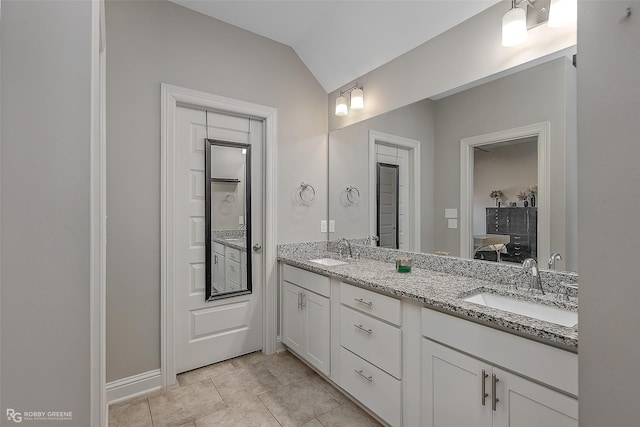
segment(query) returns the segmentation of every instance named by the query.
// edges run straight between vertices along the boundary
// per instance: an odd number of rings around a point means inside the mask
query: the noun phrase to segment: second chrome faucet
[[[523,270],[531,274],[531,281],[529,286],[529,290],[537,291],[544,295],[545,293],[543,289],[541,281],[537,263],[535,259],[531,258],[526,258],[523,263]]]

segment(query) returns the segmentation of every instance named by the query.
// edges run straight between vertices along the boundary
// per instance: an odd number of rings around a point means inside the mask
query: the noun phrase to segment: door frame
[[[409,151],[409,164],[413,170],[410,175],[409,206],[408,210],[413,216],[408,233],[409,239],[410,251],[415,252],[420,252],[421,242],[421,209],[420,152],[420,141],[373,130],[369,130],[369,192],[370,196],[369,201],[369,229],[371,237],[377,234],[376,203],[376,158],[376,144],[383,145],[405,149]]]
[[[263,287],[263,352],[270,354],[276,351],[277,320],[276,220],[277,212],[276,200],[277,120],[278,109],[162,83],[161,88],[161,368],[162,387],[176,383],[175,353],[174,306],[174,266],[175,262],[173,246],[174,242],[173,214],[176,142],[177,137],[175,129],[176,111],[178,105],[209,110],[263,120],[265,125],[264,132],[265,143],[264,148],[265,165],[264,200],[265,220],[263,249],[264,253]]]
[[[538,261],[547,259],[550,254],[550,173],[551,169],[550,164],[551,122],[548,121],[461,139],[460,144],[460,257],[469,259],[473,253],[473,220],[474,156],[474,148],[495,143],[529,137],[537,137],[538,160],[537,158],[538,170]]]

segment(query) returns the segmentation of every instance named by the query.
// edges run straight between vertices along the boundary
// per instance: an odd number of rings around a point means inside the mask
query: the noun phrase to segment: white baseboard
[[[107,401],[109,405],[130,399],[160,389],[162,385],[161,371],[158,369],[111,382],[106,384],[106,393]]]

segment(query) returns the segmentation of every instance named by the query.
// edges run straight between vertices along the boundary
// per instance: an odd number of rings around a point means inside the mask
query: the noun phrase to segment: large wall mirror
[[[247,144],[207,139],[205,145],[205,232],[209,237],[206,241],[206,301],[250,293],[252,288],[251,273],[251,257],[247,257],[247,248],[251,239],[251,192],[251,145]]]
[[[378,237],[378,217],[394,223],[382,224],[387,230],[397,227],[397,247],[404,250],[460,256],[492,262],[521,263],[524,258],[536,258],[541,268],[547,268],[549,259],[556,252],[554,269],[576,272],[577,258],[577,180],[576,71],[573,61],[574,51],[569,50],[560,55],[523,66],[473,85],[423,100],[332,132],[329,137],[329,219],[335,220],[335,231],[329,239]],[[397,166],[397,215],[385,215],[381,210],[392,208],[389,203],[379,203],[377,193],[380,183],[377,168],[384,164]],[[345,189],[356,187],[360,193],[357,203],[345,203]]]

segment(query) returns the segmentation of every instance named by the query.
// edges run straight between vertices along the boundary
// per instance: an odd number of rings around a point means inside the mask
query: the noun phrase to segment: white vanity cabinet
[[[282,340],[284,344],[314,367],[327,376],[330,374],[330,332],[331,327],[330,282],[330,278],[287,265],[283,265],[282,272]]]
[[[443,427],[469,425],[492,427],[532,427],[537,426],[560,427],[578,426],[578,400],[550,387],[577,394],[577,355],[450,316],[423,309],[422,372],[422,425],[429,427]],[[480,360],[502,359],[499,363],[511,371],[498,367],[498,363],[488,363]],[[522,376],[512,373],[513,370],[523,372]],[[460,352],[450,346],[461,348]],[[432,340],[443,342],[446,346]]]
[[[402,355],[401,304],[400,300],[373,292],[345,283],[340,284],[340,386],[361,402],[382,419],[393,426],[402,426]]]
[[[217,242],[213,242],[213,251],[212,256],[213,260],[212,275],[212,285],[217,293],[223,293],[227,291],[226,287],[225,270],[225,245]]]

